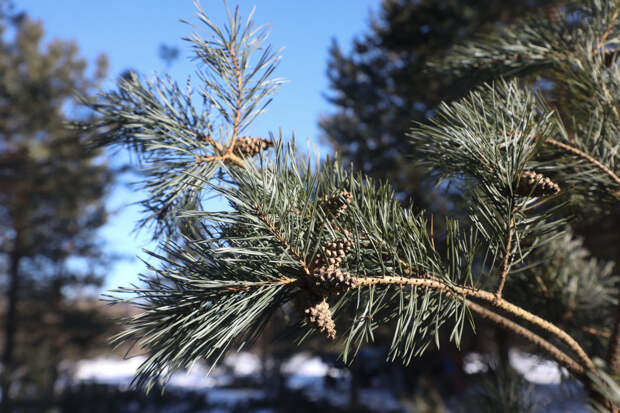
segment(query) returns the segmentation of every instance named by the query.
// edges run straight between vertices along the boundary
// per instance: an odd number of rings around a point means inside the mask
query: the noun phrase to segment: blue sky
[[[110,0],[106,1],[64,0],[15,0],[16,9],[25,11],[33,18],[43,21],[47,41],[57,38],[76,41],[84,58],[91,62],[101,53],[107,54],[110,64],[109,77],[103,88],[114,88],[114,79],[124,70],[130,68],[148,77],[156,73],[169,73],[176,81],[183,82],[195,69],[187,45],[181,38],[190,35],[193,29],[178,21],[182,19],[196,23],[193,0]],[[319,115],[333,110],[322,95],[328,91],[326,72],[329,45],[335,37],[346,50],[354,36],[367,30],[370,19],[370,12],[378,9],[381,0],[300,1],[282,0],[229,1],[230,6],[239,5],[241,13],[245,17],[255,5],[255,24],[272,24],[270,41],[275,48],[285,47],[276,76],[288,80],[265,113],[249,131],[249,135],[265,136],[282,128],[284,136],[291,136],[294,131],[299,141],[318,142],[319,131],[317,125]],[[136,283],[138,274],[145,267],[135,256],[143,256],[141,249],[150,247],[147,233],[137,234],[132,233],[133,226],[139,217],[138,207],[128,205],[141,199],[141,194],[120,185],[111,195],[108,203],[111,210],[116,211],[103,233],[109,242],[110,251],[126,254],[129,258],[111,266],[105,289]],[[218,22],[224,21],[226,15],[222,0],[201,0],[201,6],[212,19]],[[157,53],[160,43],[179,47],[181,52],[179,59],[168,69]]]

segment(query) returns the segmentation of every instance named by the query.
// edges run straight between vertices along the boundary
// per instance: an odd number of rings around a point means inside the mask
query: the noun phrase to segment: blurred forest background
[[[535,372],[542,364],[523,353],[514,338],[480,324],[481,334],[465,341],[465,357],[447,342],[408,367],[385,363],[387,335],[379,334],[374,345],[363,350],[351,367],[338,362],[337,348],[328,346],[319,338],[299,348],[277,330],[278,320],[273,320],[261,340],[245,353],[231,354],[211,376],[205,377],[207,366],[198,366],[192,374],[178,374],[164,394],[154,391],[148,396],[127,389],[136,361],[120,362],[128,348],[112,351],[106,339],[118,330],[117,318],[129,313],[129,308],[107,306],[98,296],[111,264],[121,258],[111,252],[100,233],[109,218],[108,195],[127,170],[87,145],[89,134],[69,126],[72,121],[88,122],[92,116],[75,96],[92,97],[108,76],[105,55],[87,63],[72,38],[44,43],[45,22],[32,20],[17,4],[0,0],[0,182],[1,364],[2,412],[109,412],[208,412],[288,411],[361,412],[365,411],[456,412],[491,353],[505,367]],[[367,27],[343,48],[335,39],[329,49],[329,59],[324,63],[330,89],[325,96],[332,109],[319,118],[320,140],[364,172],[391,182],[403,203],[432,210],[436,215],[459,213],[459,188],[439,184],[415,163],[416,151],[405,136],[413,121],[425,122],[440,102],[458,98],[484,79],[485,73],[469,73],[457,78],[429,71],[428,64],[442,58],[456,43],[497,30],[531,11],[552,12],[563,4],[561,0],[495,1],[469,0],[382,0],[368,20]],[[586,222],[577,231],[599,258],[617,259],[620,230],[620,218],[617,213],[598,223]],[[530,381],[540,383],[532,391],[551,395],[562,392],[552,365]],[[181,52],[163,39],[158,54],[167,67],[175,66]],[[557,101],[562,92],[550,85],[544,90]],[[590,232],[604,225],[604,234]]]

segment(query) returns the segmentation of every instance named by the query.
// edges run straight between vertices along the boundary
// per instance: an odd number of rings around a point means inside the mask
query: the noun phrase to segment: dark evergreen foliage
[[[390,181],[401,199],[413,198],[415,207],[430,207],[445,213],[447,207],[433,188],[433,180],[425,176],[426,171],[412,160],[424,158],[405,136],[414,121],[423,122],[433,115],[440,102],[453,100],[463,95],[484,78],[480,73],[439,73],[429,70],[428,64],[446,56],[452,47],[464,41],[496,30],[533,11],[553,11],[555,6],[564,2],[549,0],[515,1],[427,0],[383,0],[378,14],[372,18],[369,32],[361,35],[354,41],[347,55],[335,40],[330,49],[330,58],[327,71],[331,90],[327,99],[335,106],[336,112],[325,116],[319,121],[324,137],[341,153],[345,163],[352,161],[355,167],[373,176]]]
[[[2,408],[8,412],[11,397],[28,394],[46,397],[53,393],[60,362],[84,354],[93,343],[102,344],[112,323],[92,308],[79,307],[74,294],[82,289],[100,286],[108,259],[102,252],[102,242],[96,233],[108,218],[103,202],[112,181],[112,172],[105,164],[99,152],[88,150],[88,133],[72,129],[67,124],[68,120],[88,121],[87,109],[77,103],[74,93],[91,94],[106,72],[106,57],[100,57],[92,73],[87,74],[85,61],[79,57],[76,44],[55,40],[46,46],[42,45],[43,27],[24,15],[7,11],[0,19],[0,267],[4,273],[2,307],[3,341]]]

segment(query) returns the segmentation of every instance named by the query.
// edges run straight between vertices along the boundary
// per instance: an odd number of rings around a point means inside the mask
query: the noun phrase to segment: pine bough
[[[314,331],[343,343],[343,358],[349,361],[380,325],[389,325],[394,333],[388,358],[408,363],[447,333],[458,345],[465,326],[480,316],[528,341],[584,383],[593,398],[591,407],[609,411],[620,398],[613,376],[620,366],[617,278],[613,276],[612,264],[594,260],[569,230],[575,210],[601,214],[619,205],[620,185],[618,158],[620,76],[617,53],[620,31],[618,1],[591,0],[560,7],[555,15],[535,16],[494,36],[463,45],[435,69],[461,73],[483,71],[489,80],[461,100],[440,106],[430,123],[414,126],[409,137],[425,155],[423,161],[446,178],[465,184],[468,219],[448,219],[436,226],[430,214],[412,212],[396,200],[389,186],[346,168],[337,159],[319,160],[302,155],[293,141],[284,144],[282,136],[268,138],[245,136],[249,125],[263,111],[282,82],[272,77],[280,56],[266,44],[267,30],[229,11],[227,26],[220,28],[196,4],[204,38],[196,33],[188,39],[194,50],[201,85],[196,91],[189,80],[185,89],[166,77],[146,82],[132,72],[119,81],[117,91],[102,94],[91,106],[100,113],[98,145],[129,147],[136,155],[142,167],[145,217],[138,226],[150,226],[161,243],[151,275],[142,277],[143,286],[123,290],[143,312],[125,321],[127,329],[115,339],[119,343],[136,343],[149,354],[136,374],[136,384],[148,388],[201,358],[215,363],[231,346],[239,347],[257,337],[275,311],[285,311],[304,336]],[[525,79],[540,70],[553,76],[552,82],[565,90],[572,119],[563,119]],[[212,212],[203,207],[204,198],[215,195],[225,198],[230,208]],[[593,358],[606,358],[608,373]],[[569,320],[557,317],[570,311]]]

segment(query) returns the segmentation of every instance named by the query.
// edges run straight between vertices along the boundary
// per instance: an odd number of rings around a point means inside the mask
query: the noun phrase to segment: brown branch
[[[596,50],[600,49],[603,46],[607,39],[615,23],[618,18],[620,10],[618,7],[619,7],[619,2],[615,2],[616,9],[610,20],[610,22],[607,27],[595,49]]]
[[[243,81],[241,69],[235,52],[231,49],[229,50],[235,71],[235,75],[237,83],[237,93],[235,107],[235,113],[233,123],[233,133],[230,145],[229,146],[226,151],[226,154],[232,154],[239,132],[239,127],[241,116],[242,94]]]
[[[601,86],[608,104],[610,105],[613,112],[615,116],[617,121],[620,121],[620,114],[618,111],[617,105],[615,104],[614,103],[611,95],[608,89],[603,81],[601,81]]]
[[[433,250],[436,251],[434,235],[434,214],[431,213],[430,220],[430,233],[431,245]]]
[[[565,150],[591,163],[595,166],[601,170],[606,174],[620,187],[620,178],[612,171],[607,167],[593,157],[574,147],[551,138],[547,138],[546,142],[554,146]]]
[[[549,291],[547,287],[540,276],[541,275],[535,274],[535,279],[537,282],[539,286],[547,298],[551,297]]]
[[[496,292],[497,299],[501,299],[504,286],[505,286],[506,281],[509,270],[510,259],[511,255],[512,241],[514,234],[514,220],[510,220],[506,249],[500,279],[500,283]]]
[[[611,333],[609,331],[605,330],[600,330],[595,328],[589,327],[582,327],[582,330],[587,333],[596,336],[603,338],[608,339],[611,337]]]
[[[546,197],[524,208],[523,211],[527,211],[538,207],[544,204],[549,201],[554,199],[559,196],[563,192],[559,191],[556,193]]]
[[[198,131],[197,136],[199,139],[204,141],[211,145],[221,154],[225,152],[224,148],[215,140],[210,136],[204,134]]]
[[[555,360],[570,371],[574,375],[581,378],[586,377],[584,367],[568,356],[558,348],[543,338],[518,324],[480,305],[469,300],[466,300],[467,307],[484,318],[491,321],[499,326],[524,338],[544,351]]]
[[[553,359],[566,368],[577,377],[582,379],[586,378],[586,370],[594,370],[594,366],[589,362],[583,366],[554,345],[537,334],[509,319],[466,298],[466,304],[468,308],[481,316],[510,331],[524,338],[544,351]],[[448,295],[461,294],[469,295],[475,298],[493,300],[494,295],[484,291],[470,290],[449,286],[439,281],[428,279],[410,279],[403,277],[384,277],[380,278],[357,278],[357,282],[360,286],[377,285],[392,285],[396,284],[413,286],[418,285],[432,288],[440,290]],[[299,282],[299,280],[287,278],[285,284]],[[514,312],[510,311],[510,307],[506,308],[499,307],[503,310],[514,315],[518,315]],[[485,296],[485,293],[492,297]]]
[[[620,372],[620,302],[616,308],[616,315],[613,330],[611,334],[610,339],[608,346],[606,359],[609,365],[613,372]]]
[[[290,245],[283,235],[268,218],[264,213],[261,208],[256,205],[254,206],[257,210],[258,217],[269,229],[278,239],[283,246],[284,246],[285,250],[289,250],[302,266],[306,274],[310,276],[311,272],[302,254]],[[291,280],[291,282],[295,280]],[[283,284],[287,284],[286,282]]]
[[[243,168],[244,164],[242,159],[234,153],[225,151],[222,145],[210,136],[206,135],[199,131],[197,134],[198,139],[202,140],[215,148],[215,150],[221,155],[207,156],[195,156],[195,162],[229,161]]]
[[[202,162],[227,161],[229,161],[237,165],[237,166],[244,167],[244,164],[242,159],[233,153],[227,153],[217,156],[195,156],[195,163]]]
[[[564,331],[553,324],[530,312],[503,299],[497,298],[496,294],[487,291],[459,286],[451,285],[437,278],[410,278],[399,276],[385,276],[381,277],[366,277],[357,279],[357,284],[361,286],[380,285],[400,285],[419,286],[434,289],[445,293],[461,295],[480,299],[503,311],[532,324],[553,335],[572,350],[589,370],[595,370],[593,362],[588,356],[580,345],[569,335]]]

